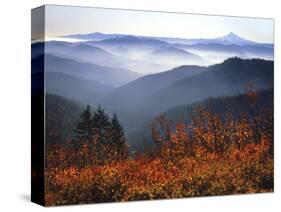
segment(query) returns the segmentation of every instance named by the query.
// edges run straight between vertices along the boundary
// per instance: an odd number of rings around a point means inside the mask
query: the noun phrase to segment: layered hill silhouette
[[[124,126],[131,130],[135,130],[148,120],[152,118],[157,114],[165,111],[178,105],[189,104],[212,97],[218,97],[228,95],[236,95],[244,93],[247,86],[252,86],[258,90],[273,88],[273,62],[259,59],[244,60],[239,58],[230,58],[222,63],[206,67],[201,67],[201,73],[183,78],[169,84],[160,88],[153,89],[153,84],[158,84],[158,77],[163,77],[166,73],[165,72],[155,76],[153,75],[149,75],[139,79],[129,84],[129,88],[121,89],[121,88],[114,91],[106,97],[102,101],[106,107],[120,114],[123,119]],[[143,95],[137,96],[130,95],[130,91],[136,91],[136,93],[142,93],[140,89],[146,88],[144,87],[151,88],[149,93],[148,90],[144,89]],[[190,66],[182,66],[182,70],[190,71]],[[118,102],[119,96],[123,101]],[[176,75],[179,72],[170,72]],[[129,100],[123,98],[129,96]],[[150,81],[150,77],[155,78]],[[109,108],[111,104],[113,108]]]
[[[138,147],[145,137],[149,140],[150,133],[149,128],[152,120],[159,115],[163,113],[172,119],[178,119],[183,117],[187,120],[190,115],[193,107],[199,103],[206,105],[207,103],[213,107],[216,112],[223,112],[225,107],[223,103],[227,100],[228,103],[234,111],[246,110],[241,102],[247,86],[251,86],[258,91],[261,90],[270,90],[266,92],[261,91],[262,97],[258,105],[261,106],[272,102],[273,74],[273,62],[265,60],[257,59],[246,60],[238,58],[230,58],[222,63],[206,67],[194,66],[183,66],[164,72],[145,76],[131,82],[118,88],[114,88],[94,80],[84,78],[67,73],[49,72],[46,73],[47,85],[47,92],[58,98],[60,97],[66,100],[80,102],[81,105],[91,104],[95,107],[99,105],[105,108],[108,113],[113,112],[117,114],[124,128],[126,136],[132,147]],[[34,73],[35,76],[41,73]],[[238,96],[233,99],[232,96]]]
[[[90,62],[98,64],[108,64],[105,62],[109,62],[113,63],[117,61],[117,60],[114,55],[113,55],[106,51],[100,48],[81,43],[75,44],[77,43],[73,43],[58,41],[50,41],[45,43],[45,53],[68,58],[73,59],[84,62]]]
[[[141,36],[136,36],[117,34],[113,34],[93,33],[81,35],[69,35],[69,37],[78,38],[85,40],[85,43],[90,43],[94,45],[98,46],[102,48],[105,47],[114,49],[113,46],[119,46],[126,47],[126,51],[130,51],[130,49],[140,47],[149,47],[155,50],[156,48],[171,46],[183,49],[189,51],[193,51],[190,53],[196,54],[214,63],[221,62],[227,58],[232,56],[236,56],[246,58],[254,58],[273,59],[273,44],[269,43],[260,43],[246,39],[232,32],[219,37],[213,38],[199,38],[191,39],[183,38],[163,37]],[[222,55],[216,56],[218,53],[221,54],[225,53],[226,55]],[[202,64],[196,64],[197,65],[204,65]],[[150,53],[147,50],[146,53]]]
[[[127,84],[116,89],[108,95],[101,100],[101,104],[107,108],[113,108],[116,110],[133,107],[138,104],[140,104],[148,97],[159,92],[163,89],[172,84],[182,79],[196,75],[201,73],[207,69],[205,67],[195,66],[181,66],[161,73],[148,75],[141,77]]]
[[[194,65],[205,66],[222,62],[227,58],[236,56],[244,59],[257,58],[272,60],[274,55],[273,44],[260,43],[243,38],[231,32],[228,34],[220,37],[209,39],[200,38],[193,39],[145,36],[114,34],[92,33],[89,34],[67,35],[66,38],[72,38],[81,39],[80,42],[51,41],[45,42],[45,53],[82,62],[93,63],[97,65],[115,68],[129,69],[134,72],[145,74],[157,73],[183,65]],[[42,49],[43,43],[34,43],[32,46],[33,58],[38,56],[38,54]]]
[[[53,55],[45,54],[46,72],[58,72],[80,77],[87,79],[91,79],[96,80],[104,84],[114,87],[118,87],[136,79],[140,76],[140,74],[126,69],[109,67],[97,65],[92,63],[79,62],[75,60],[59,57]]]
[[[180,117],[185,110],[187,117],[192,104],[212,102],[215,110],[221,110],[221,103],[226,100],[234,106],[238,104],[237,112],[243,107],[237,101],[242,98],[246,88],[250,86],[258,91],[273,89],[273,61],[274,57],[273,44],[267,43],[260,43],[246,39],[232,32],[226,35],[214,38],[197,38],[193,39],[115,34],[96,33],[68,35],[64,38],[80,39],[80,42],[50,41],[32,44],[32,77],[37,82],[32,87],[35,94],[43,92],[41,84],[46,80],[46,90],[50,98],[50,104],[54,107],[56,101],[63,104],[67,102],[76,102],[82,105],[90,104],[94,108],[99,105],[109,113],[117,113],[126,135],[130,143],[139,144],[148,131],[145,132],[153,119],[163,112],[171,118]]]
[[[45,55],[41,55],[32,59],[32,68],[33,72],[32,74],[33,82],[39,82],[38,86],[34,85],[33,88],[35,94],[37,87],[40,88],[40,82],[42,85],[44,78],[44,74],[42,69],[45,68],[46,88],[48,93],[54,94],[69,98],[82,103],[87,104],[87,103],[97,105],[100,99],[117,87],[127,83],[137,78],[139,74],[125,69],[105,67],[90,63],[85,63],[52,55],[47,54]],[[45,62],[45,66],[41,65]]]

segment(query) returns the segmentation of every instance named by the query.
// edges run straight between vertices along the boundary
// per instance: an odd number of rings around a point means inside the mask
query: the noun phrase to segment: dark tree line
[[[122,125],[120,123],[116,114],[115,113],[111,119],[100,106],[92,112],[91,108],[88,104],[87,106],[81,114],[79,122],[77,124],[76,129],[74,129],[75,137],[74,141],[76,145],[81,146],[88,146],[92,159],[94,156],[94,160],[101,162],[109,162],[113,161],[126,159],[128,156],[128,146],[126,142]]]

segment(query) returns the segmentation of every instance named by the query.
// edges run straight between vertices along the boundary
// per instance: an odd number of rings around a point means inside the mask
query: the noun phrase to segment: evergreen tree
[[[92,116],[91,111],[91,107],[88,105],[87,105],[85,110],[82,113],[80,117],[80,121],[77,124],[77,126],[74,132],[76,134],[76,138],[80,140],[85,140],[90,141],[94,133],[93,128]]]
[[[112,119],[111,122],[111,136],[113,144],[116,146],[117,155],[120,156],[118,157],[124,159],[127,155],[127,146],[126,142],[122,125],[120,123],[116,114],[114,114]]]
[[[110,134],[109,136],[110,124],[109,118],[108,116],[103,109],[99,106],[98,106],[97,110],[94,112],[92,120],[92,125],[94,132],[95,136],[97,136],[99,137],[101,142],[103,143],[107,143],[109,140]]]
[[[122,125],[120,123],[116,114],[113,115],[112,119],[110,119],[103,109],[99,105],[95,112],[91,115],[91,109],[89,105],[88,105],[81,115],[80,119],[75,130],[76,137],[79,142],[78,144],[82,144],[83,148],[88,148],[87,151],[88,152],[86,158],[88,162],[86,163],[91,163],[88,161],[95,161],[101,164],[110,162],[116,160],[125,159],[128,155],[128,147],[126,142]]]

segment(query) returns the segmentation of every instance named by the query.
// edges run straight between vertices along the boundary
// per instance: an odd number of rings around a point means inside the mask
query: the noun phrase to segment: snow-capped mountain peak
[[[251,45],[255,44],[255,42],[245,39],[232,32],[231,32],[226,35],[221,37],[216,38],[215,40],[221,42],[225,42],[223,43],[228,44],[245,45]]]

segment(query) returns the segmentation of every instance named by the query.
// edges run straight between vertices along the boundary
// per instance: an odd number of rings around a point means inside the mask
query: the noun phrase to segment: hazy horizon
[[[220,38],[225,37],[231,34],[234,34],[239,37],[243,39],[259,43],[268,44],[273,44],[273,41],[272,43],[258,42],[250,39],[244,38],[245,37],[239,35],[239,34],[232,31],[227,32],[226,34],[222,34],[218,36],[214,37],[191,37],[193,38],[177,37],[159,36],[154,36],[144,35],[134,34],[116,33],[106,33],[98,31],[92,31],[94,32],[84,33],[78,33],[68,34],[57,36],[50,37],[46,36],[45,39],[45,41],[53,41],[51,40],[58,41],[74,42],[87,41],[91,41],[91,39],[83,39],[68,37],[69,36],[82,35],[99,34],[97,33],[108,35],[112,34],[116,34],[124,36],[134,36],[139,37],[137,36],[144,37],[148,37],[155,38],[156,39],[160,37],[163,38],[184,39],[191,39],[189,40],[196,39],[216,39]]]
[[[107,34],[128,34],[142,36],[152,36],[163,37],[184,38],[188,39],[197,38],[217,38],[232,32],[246,39],[261,43],[274,43],[274,19],[257,18],[237,17],[210,15],[190,14],[164,12],[138,11],[134,10],[112,9],[84,7],[72,7],[64,6],[46,5],[46,29],[45,34],[46,38],[51,38],[74,34],[86,34],[96,32],[101,32]]]

